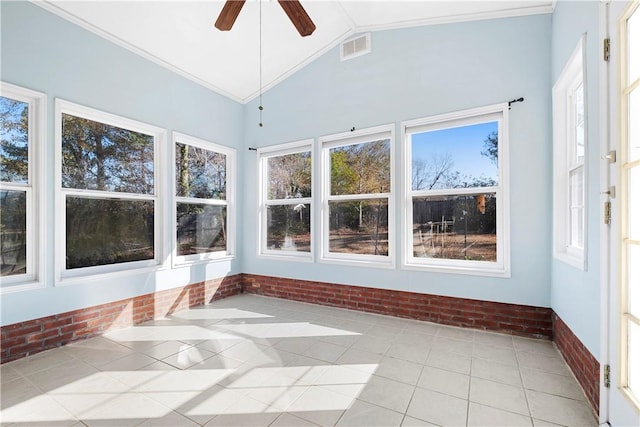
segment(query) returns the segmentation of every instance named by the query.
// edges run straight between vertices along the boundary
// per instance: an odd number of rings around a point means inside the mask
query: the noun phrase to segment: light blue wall
[[[48,212],[45,221],[47,250],[45,288],[36,290],[1,295],[1,321],[2,325],[94,305],[240,272],[240,261],[224,262],[189,268],[170,269],[150,274],[138,274],[117,279],[101,280],[75,285],[54,287],[53,262],[55,232],[53,219],[54,187],[54,101],[56,97],[158,126],[168,131],[167,148],[170,143],[171,131],[178,131],[231,147],[243,144],[243,106],[210,91],[27,2],[4,2],[0,3],[1,19],[1,80],[42,92],[47,95],[47,129],[46,192]],[[161,173],[172,174],[172,170],[166,162]]]
[[[244,272],[251,273],[418,292],[520,304],[549,307],[551,203],[550,56],[551,15],[535,16],[422,27],[376,32],[372,34],[372,53],[341,63],[337,47],[266,93],[263,98],[264,112],[264,128],[258,128],[257,102],[250,103],[245,107],[246,146],[260,147],[347,131],[352,127],[360,129],[376,125],[396,123],[396,138],[400,136],[399,121],[504,102],[523,96],[526,102],[514,105],[510,115],[510,132],[512,277],[508,279],[409,271],[332,265],[283,262],[256,258],[257,220],[256,209],[246,209],[241,219],[245,232],[242,248]],[[256,153],[245,150],[247,156],[245,206],[254,206],[257,198]],[[400,143],[396,141],[396,167],[401,171]],[[398,219],[395,230],[398,237],[402,231]],[[400,203],[397,203],[396,218],[401,218]],[[396,195],[401,193],[396,181]],[[400,265],[400,253],[395,261]]]
[[[587,271],[582,271],[555,259],[551,262],[551,306],[597,359],[600,356],[600,240],[599,236],[600,218],[600,159],[600,106],[606,102],[599,97],[600,85],[599,62],[601,58],[601,43],[599,33],[599,2],[591,1],[558,1],[552,20],[551,73],[552,85],[556,81],[577,45],[582,34],[586,33],[586,55],[587,135],[588,153],[587,157],[588,179],[587,184],[588,248]]]

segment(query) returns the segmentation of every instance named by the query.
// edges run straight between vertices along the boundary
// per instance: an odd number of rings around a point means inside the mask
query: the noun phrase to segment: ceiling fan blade
[[[246,0],[227,0],[220,13],[215,23],[216,28],[222,31],[229,31],[234,24]]]
[[[303,7],[298,0],[278,0],[278,2],[300,34],[303,37],[311,35],[314,31],[317,28]]]

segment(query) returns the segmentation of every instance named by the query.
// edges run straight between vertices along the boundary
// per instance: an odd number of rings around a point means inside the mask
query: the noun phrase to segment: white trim
[[[320,198],[320,226],[321,238],[319,243],[320,263],[335,263],[339,264],[380,268],[395,268],[396,259],[395,252],[395,195],[394,191],[395,173],[395,124],[389,124],[319,137],[320,163]],[[355,200],[374,200],[377,199],[386,199],[388,224],[387,228],[388,238],[388,255],[380,255],[348,254],[329,251],[330,234],[329,202]],[[330,152],[334,148],[389,139],[390,160],[389,169],[389,192],[346,195],[331,195]]]
[[[47,96],[43,93],[8,83],[0,80],[0,96],[27,103],[29,116],[28,143],[28,183],[15,184],[5,183],[0,184],[0,189],[24,191],[26,195],[27,210],[26,214],[27,234],[27,267],[26,274],[6,277],[1,278],[0,294],[17,292],[45,287],[44,277],[46,260],[45,255],[46,241],[45,224],[47,219],[46,190],[46,162],[47,156],[46,135],[46,120]]]
[[[262,259],[311,263],[315,261],[315,208],[316,204],[314,195],[316,191],[314,178],[316,167],[314,148],[314,138],[258,148],[257,153],[258,189],[258,197],[257,216],[258,220],[257,229],[256,250],[257,258]],[[309,205],[310,225],[310,243],[309,252],[300,251],[272,250],[267,247],[267,207],[272,206],[295,205],[300,204]],[[284,199],[267,199],[267,176],[268,172],[267,163],[270,158],[302,153],[310,153],[311,163],[311,197]]]
[[[236,149],[221,145],[175,131],[172,134],[171,154],[169,158],[172,172],[171,187],[171,232],[170,242],[172,263],[172,267],[176,268],[200,263],[222,261],[229,260],[235,258],[236,238],[235,220],[236,212],[235,207]],[[181,197],[177,196],[175,147],[177,143],[188,145],[225,155],[225,172],[226,176],[225,199],[204,199],[189,197]],[[226,232],[227,238],[225,251],[217,251],[188,255],[178,255],[177,248],[177,229],[176,216],[178,203],[199,204],[226,207]]]
[[[122,272],[128,273],[141,271],[162,269],[166,267],[167,261],[166,233],[164,225],[166,198],[159,195],[166,193],[166,179],[160,170],[164,164],[166,140],[166,131],[158,127],[56,98],[54,119],[55,139],[54,167],[55,173],[55,234],[54,239],[55,243],[54,276],[55,286],[91,281],[97,279],[116,277]],[[152,136],[154,140],[154,185],[152,194],[135,194],[67,188],[62,187],[62,114],[66,114]],[[154,202],[154,259],[70,269],[66,270],[66,200],[67,196],[76,197],[89,197],[105,199],[117,199],[149,201]]]
[[[404,170],[402,177],[402,195],[404,202],[404,214],[402,220],[402,252],[401,256],[403,269],[469,275],[509,278],[511,274],[510,269],[510,200],[509,179],[509,145],[508,105],[504,103],[452,112],[401,122],[402,147]],[[496,193],[496,261],[472,261],[448,259],[422,258],[413,256],[413,199],[417,197],[466,195],[467,194]],[[412,179],[412,159],[410,139],[412,134],[484,123],[497,121],[499,138],[498,151],[498,186],[469,188],[413,191],[411,187]]]
[[[588,159],[589,155],[588,126],[589,117],[588,110],[588,82],[586,72],[586,34],[582,34],[575,48],[559,76],[552,89],[553,123],[553,222],[552,230],[553,247],[553,257],[565,263],[581,270],[587,270],[588,224],[589,164]],[[582,206],[583,218],[582,234],[583,238],[583,248],[571,245],[571,201],[571,171],[583,168],[583,202]],[[571,133],[575,127],[573,120],[572,101],[574,89],[582,83],[583,91],[584,115],[584,156],[582,162],[576,163],[570,158],[573,153],[574,138]]]

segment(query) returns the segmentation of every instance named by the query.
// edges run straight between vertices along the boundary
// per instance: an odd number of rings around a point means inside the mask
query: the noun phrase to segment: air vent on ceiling
[[[371,33],[368,33],[361,35],[345,41],[342,43],[340,53],[341,61],[343,61],[357,57],[371,52]]]

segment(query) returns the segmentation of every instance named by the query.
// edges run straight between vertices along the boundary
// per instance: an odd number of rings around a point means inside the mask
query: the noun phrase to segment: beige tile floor
[[[478,426],[597,426],[583,394],[554,345],[550,342],[490,333],[255,296],[241,295],[177,313],[173,316],[31,356],[1,366],[1,422],[3,426],[244,426],[427,426],[431,425]]]

